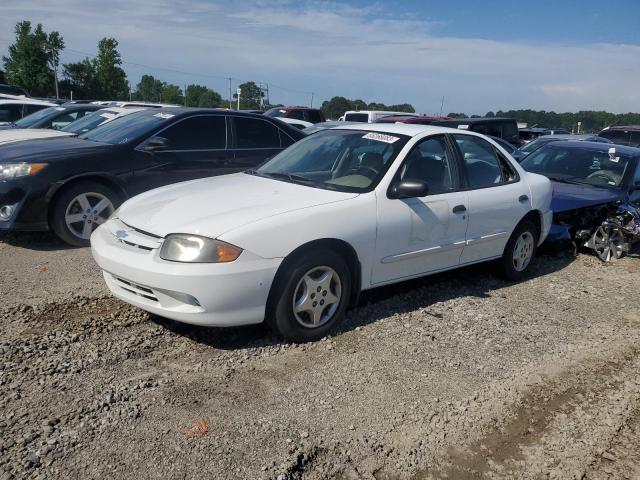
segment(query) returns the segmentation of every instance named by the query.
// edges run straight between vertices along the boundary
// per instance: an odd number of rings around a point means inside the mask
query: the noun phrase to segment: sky
[[[192,83],[206,85],[228,97],[228,77],[233,77],[233,90],[241,81],[252,80],[269,84],[270,102],[291,105],[309,105],[313,97],[314,106],[336,95],[389,104],[411,103],[419,113],[460,112],[479,115],[491,111],[526,108],[557,111],[604,110],[619,113],[640,110],[640,0],[535,0],[523,1],[489,0],[320,1],[262,0],[251,1],[183,0],[0,0],[0,55],[6,55],[15,24],[23,19],[42,24],[46,31],[59,30],[67,43],[62,62],[73,62],[96,53],[98,40],[106,35],[116,38],[132,87],[146,73],[179,86]]]

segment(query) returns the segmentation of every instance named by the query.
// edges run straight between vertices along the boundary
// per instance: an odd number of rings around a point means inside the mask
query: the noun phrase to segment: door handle
[[[530,198],[526,195],[521,195],[518,200],[520,201],[518,202],[523,202],[523,203],[528,201],[529,199]]]
[[[463,205],[458,205],[454,207],[453,208],[453,213],[462,213],[466,211],[466,207]]]

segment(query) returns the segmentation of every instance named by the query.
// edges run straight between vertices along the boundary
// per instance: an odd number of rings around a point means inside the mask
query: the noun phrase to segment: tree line
[[[0,72],[0,83],[9,83],[24,87],[32,96],[70,98],[73,92],[74,99],[131,100],[177,104],[194,107],[237,107],[237,96],[234,92],[231,102],[219,93],[204,85],[192,84],[181,86],[165,82],[150,75],[143,75],[139,83],[132,90],[123,67],[117,40],[107,36],[98,42],[98,54],[92,58],[86,57],[82,61],[60,64],[60,56],[65,47],[63,36],[57,31],[47,33],[40,23],[33,27],[30,21],[22,21],[15,25],[15,40],[8,50],[8,56],[3,56],[3,68]],[[519,122],[553,128],[577,130],[577,123],[581,121],[581,131],[597,131],[607,125],[620,124],[640,124],[640,113],[616,114],[604,111],[585,111],[560,113],[526,109],[490,112],[484,116],[513,117]],[[322,103],[321,108],[326,117],[336,119],[349,110],[382,110],[415,113],[414,107],[409,104],[386,105],[378,102],[368,103],[360,99],[351,100],[341,96],[336,96]],[[281,105],[270,104],[264,90],[253,81],[240,84],[240,109],[259,110]],[[469,118],[465,113],[449,113],[448,117]]]

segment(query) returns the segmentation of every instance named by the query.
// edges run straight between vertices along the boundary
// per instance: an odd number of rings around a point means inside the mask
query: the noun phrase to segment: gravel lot
[[[541,257],[530,279],[514,285],[495,278],[488,264],[368,292],[336,335],[314,344],[294,345],[280,342],[263,327],[221,330],[189,327],[155,317],[109,297],[88,249],[67,249],[47,234],[0,235],[2,308],[0,312],[0,478],[175,479],[195,478],[286,479],[562,478],[640,478],[640,307],[637,300],[640,283],[640,260],[635,256],[607,265],[586,254]]]

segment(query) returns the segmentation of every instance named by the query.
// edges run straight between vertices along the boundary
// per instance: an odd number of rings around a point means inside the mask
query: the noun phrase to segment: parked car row
[[[60,129],[10,128],[0,132],[0,230],[51,230],[70,245],[90,245],[109,288],[116,297],[153,313],[187,323],[217,326],[267,322],[281,335],[296,342],[322,338],[339,323],[363,290],[475,263],[495,260],[506,279],[517,280],[527,272],[541,243],[568,241],[593,249],[605,262],[624,254],[640,234],[640,214],[635,207],[640,187],[640,149],[613,144],[605,138],[552,135],[529,143],[521,164],[516,161],[517,151],[504,137],[514,138],[515,121],[501,118],[456,120],[412,115],[367,122],[319,122],[299,130],[300,119],[219,109],[102,107]],[[2,144],[2,135],[23,135],[23,140]],[[89,103],[63,106],[74,112]]]

